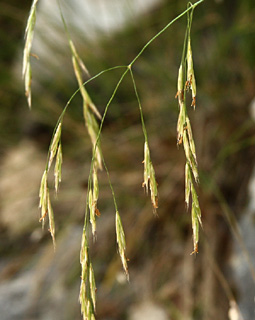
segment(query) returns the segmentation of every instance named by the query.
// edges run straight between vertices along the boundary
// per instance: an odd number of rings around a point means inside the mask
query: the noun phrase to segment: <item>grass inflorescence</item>
[[[177,125],[177,145],[183,145],[183,147],[186,159],[185,170],[185,200],[187,208],[188,209],[190,205],[190,195],[192,200],[191,207],[191,212],[193,235],[193,253],[198,253],[199,231],[199,223],[202,227],[201,215],[201,211],[196,190],[194,184],[199,182],[199,178],[197,164],[197,159],[195,147],[190,120],[188,116],[186,99],[186,95],[190,90],[192,94],[192,101],[191,105],[195,110],[196,102],[196,84],[193,63],[191,44],[191,27],[194,8],[189,3],[188,7],[192,7],[191,11],[187,13],[188,18],[187,27],[183,49],[182,60],[179,68],[177,84],[177,90],[176,99],[178,96],[179,114]]]
[[[96,241],[96,221],[100,214],[97,205],[99,194],[98,170],[105,169],[112,194],[115,211],[115,223],[116,241],[120,258],[127,280],[129,279],[128,266],[126,254],[126,243],[124,229],[113,186],[100,143],[100,139],[103,126],[109,107],[113,100],[119,87],[126,75],[130,74],[139,109],[144,140],[144,173],[144,177],[142,185],[150,196],[154,214],[158,207],[158,186],[155,172],[150,153],[149,141],[144,118],[142,106],[132,68],[134,64],[148,46],[176,21],[187,14],[188,18],[188,24],[184,44],[183,54],[178,77],[178,89],[177,94],[179,105],[179,116],[177,124],[177,143],[183,146],[186,158],[185,173],[185,201],[188,209],[191,196],[191,210],[194,246],[194,252],[198,252],[199,228],[199,222],[201,225],[201,213],[198,198],[194,184],[199,182],[196,153],[190,121],[187,113],[186,102],[186,94],[190,89],[192,93],[192,108],[196,106],[196,85],[192,57],[190,33],[192,19],[194,8],[204,1],[200,0],[193,4],[189,3],[187,9],[171,21],[143,46],[141,50],[128,65],[113,67],[102,71],[91,78],[71,38],[59,3],[60,13],[67,37],[70,49],[70,53],[75,76],[79,87],[70,98],[62,112],[55,127],[48,152],[48,157],[41,181],[39,197],[40,201],[41,215],[40,220],[44,225],[47,214],[49,219],[49,228],[55,248],[55,232],[54,215],[50,199],[50,191],[48,185],[48,176],[50,167],[55,159],[54,175],[55,179],[55,191],[58,192],[61,180],[62,156],[61,136],[64,116],[66,111],[75,95],[80,93],[83,101],[83,115],[92,146],[92,156],[88,184],[85,215],[80,254],[81,272],[81,280],[79,301],[81,305],[81,310],[84,320],[95,319],[96,315],[96,284],[92,262],[90,257],[89,240],[90,223],[93,237]],[[117,83],[102,115],[100,113],[91,99],[86,87],[87,84],[105,73],[122,68],[123,72]],[[23,71],[29,106],[31,106],[31,78],[30,55],[35,19],[36,4],[38,0],[34,0],[29,17],[26,30],[26,40],[24,52]],[[84,75],[90,78],[86,81],[82,80]]]

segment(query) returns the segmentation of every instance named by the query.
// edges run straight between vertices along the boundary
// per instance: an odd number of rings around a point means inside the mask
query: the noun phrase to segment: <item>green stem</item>
[[[53,135],[52,136],[48,153],[47,158],[46,166],[45,170],[48,171],[48,164],[50,153],[50,149],[55,133],[60,122],[62,122],[66,111],[68,108],[71,102],[78,92],[80,92],[81,88],[90,82],[94,80],[103,74],[110,71],[117,69],[124,68],[128,68],[125,66],[116,66],[108,69],[106,69],[100,72],[83,83],[82,86],[77,89],[72,95],[66,104],[64,108],[59,117],[55,127],[53,131]],[[127,73],[127,71],[124,72]]]
[[[193,11],[195,7],[204,1],[205,0],[200,0],[188,8],[183,12],[171,21],[152,38],[148,41],[137,55],[132,61],[129,65],[130,66],[132,66],[135,62],[141,55],[150,44],[163,33],[176,21],[186,14],[188,12],[193,9]]]
[[[91,185],[93,168],[96,154],[96,150],[100,137],[102,129],[105,119],[107,113],[110,105],[115,96],[118,89],[129,69],[128,70],[127,66],[125,71],[120,78],[105,108],[104,112],[99,128],[96,141],[93,150],[93,151],[90,170],[88,182],[87,196],[85,197],[87,198],[86,203],[86,208],[84,225],[86,229],[88,218],[87,220],[88,214],[88,202],[89,198],[88,196]],[[106,166],[103,155],[102,156],[102,160],[107,173],[108,177],[109,184],[112,192],[115,206],[116,209],[117,207],[114,191],[110,179],[109,172]]]
[[[143,113],[140,99],[138,93],[137,88],[134,77],[131,67],[129,67],[129,69],[133,84],[136,97],[136,100],[137,98],[140,114],[141,120],[143,132],[144,134],[145,140],[148,144],[148,139],[146,127],[145,125]]]

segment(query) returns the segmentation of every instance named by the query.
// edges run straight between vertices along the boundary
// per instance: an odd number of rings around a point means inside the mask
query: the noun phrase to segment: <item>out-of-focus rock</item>
[[[1,178],[0,183],[0,199],[1,203],[0,210],[0,224],[6,228],[11,236],[18,236],[28,232],[32,232],[39,220],[38,201],[38,193],[42,171],[45,165],[45,159],[33,142],[25,140],[14,148],[9,150],[2,161],[0,168],[0,174]]]
[[[154,319],[161,320],[170,320],[167,315],[163,308],[162,308],[153,302],[151,301],[145,301],[139,304],[138,304],[132,308],[131,308],[128,320],[156,320]]]

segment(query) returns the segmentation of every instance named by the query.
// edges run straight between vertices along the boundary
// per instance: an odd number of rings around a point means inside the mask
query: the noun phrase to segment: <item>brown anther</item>
[[[96,216],[100,217],[101,215],[100,210],[99,212],[98,208],[96,208],[95,211]]]
[[[195,110],[196,104],[196,97],[193,97],[191,105],[192,108],[193,106]]]
[[[35,53],[30,53],[30,57],[31,56],[37,59],[38,61],[39,59],[38,55],[34,54]]]
[[[192,84],[192,75],[191,73],[190,79],[189,82],[191,86]]]
[[[179,104],[181,102],[183,102],[184,98],[184,94],[183,90],[179,90],[179,92],[178,90],[175,96],[175,100],[178,96],[179,100]]]
[[[183,138],[181,135],[179,138],[178,136],[177,143],[178,146],[182,144]]]
[[[191,84],[189,80],[187,80],[185,84],[185,90],[187,90],[187,92],[190,88]]]
[[[44,214],[39,220],[40,223],[47,215],[48,211],[48,210],[46,210]]]
[[[155,197],[155,199],[152,203],[152,204],[155,210],[156,209],[158,208],[158,197]]]
[[[199,253],[198,252],[198,245],[196,242],[196,246],[195,244],[194,250],[191,254],[191,255]]]
[[[184,91],[182,89],[181,96],[181,100],[184,101]]]

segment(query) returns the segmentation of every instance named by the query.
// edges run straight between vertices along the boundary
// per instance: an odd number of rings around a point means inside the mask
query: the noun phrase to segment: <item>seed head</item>
[[[193,63],[192,52],[191,47],[191,43],[190,36],[188,40],[187,55],[187,82],[192,91],[192,105],[195,109],[196,97],[196,84],[194,72]]]
[[[191,188],[192,181],[190,169],[188,162],[186,162],[185,169],[185,200],[187,208],[189,207],[189,203]]]
[[[120,216],[118,211],[116,211],[116,233],[118,248],[124,271],[125,271],[127,279],[128,281],[129,279],[129,275],[128,271],[127,260],[125,256],[125,251],[126,247],[125,236],[121,220]]]
[[[50,169],[50,167],[58,149],[58,146],[60,141],[61,135],[62,123],[60,122],[55,132],[52,142],[50,146],[50,154],[49,159],[48,166]]]
[[[55,188],[56,194],[58,191],[60,181],[61,182],[62,164],[63,159],[62,158],[62,149],[61,144],[59,144],[57,153],[56,158],[55,166],[54,170],[55,182]]]
[[[144,177],[143,188],[144,186],[147,194],[148,192],[150,176],[150,153],[147,141],[145,141],[144,146],[144,162],[143,160],[144,166]]]
[[[55,238],[55,228],[54,215],[50,200],[49,191],[48,192],[47,196],[48,202],[48,209],[49,225],[49,231],[50,231],[53,243],[54,249],[54,251],[56,247]]]

